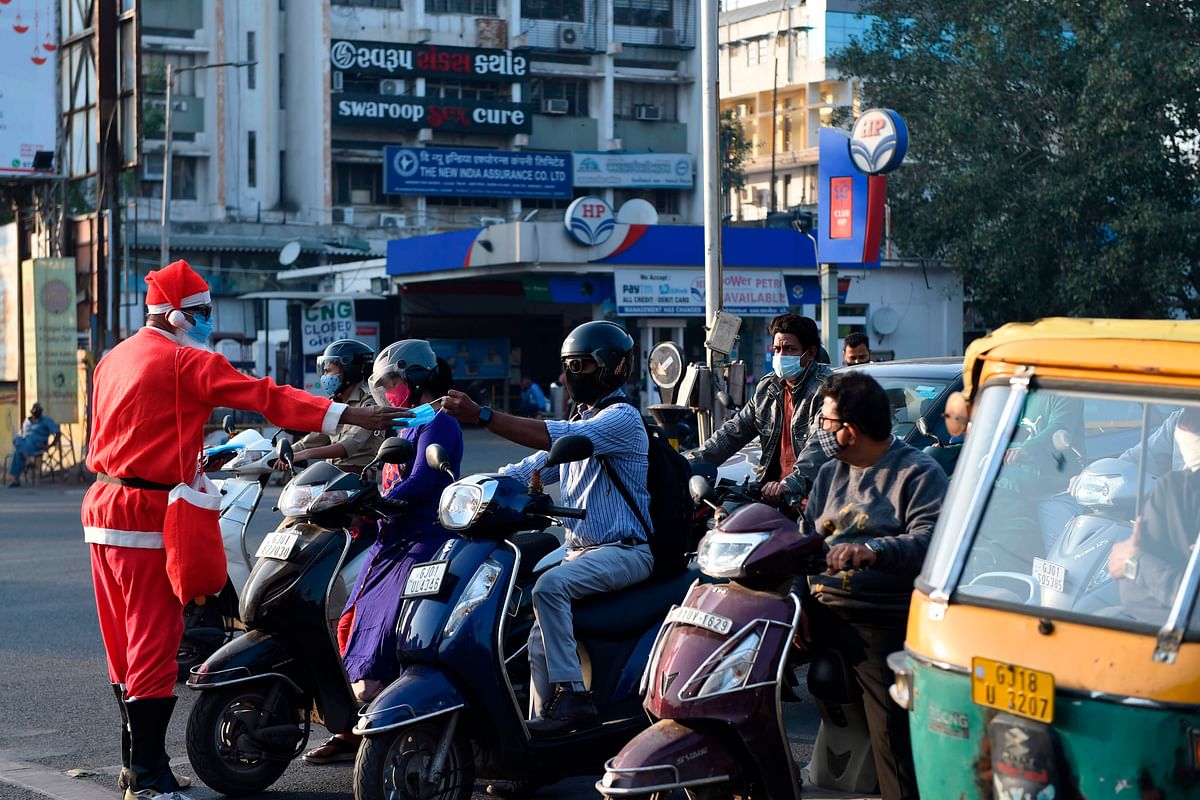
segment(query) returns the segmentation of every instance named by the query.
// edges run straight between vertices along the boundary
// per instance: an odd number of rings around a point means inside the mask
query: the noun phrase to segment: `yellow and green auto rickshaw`
[[[1200,547],[1200,322],[1051,319],[1007,326],[967,348],[961,403],[948,406],[947,421],[970,419],[970,428],[913,598],[904,650],[888,659],[896,674],[891,696],[909,710],[914,759],[921,795],[932,800],[983,798],[1014,800],[1200,798]]]

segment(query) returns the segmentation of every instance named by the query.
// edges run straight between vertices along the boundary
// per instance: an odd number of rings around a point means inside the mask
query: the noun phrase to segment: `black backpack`
[[[645,530],[654,560],[653,577],[672,577],[683,572],[687,564],[687,553],[691,550],[690,531],[696,509],[687,488],[692,472],[688,461],[670,445],[665,433],[659,426],[644,423],[648,438],[648,460],[647,483],[650,499],[650,521],[644,520],[630,493],[603,456],[596,456],[602,469],[614,484]],[[625,396],[616,396],[599,403],[596,410],[618,403],[634,404]]]

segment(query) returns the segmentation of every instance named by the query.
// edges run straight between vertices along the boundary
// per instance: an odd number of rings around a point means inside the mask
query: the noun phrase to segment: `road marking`
[[[13,760],[7,753],[0,751],[0,782],[32,791],[53,800],[95,800],[98,788],[96,783],[90,780],[81,778],[71,778],[59,772],[45,768],[41,765]]]

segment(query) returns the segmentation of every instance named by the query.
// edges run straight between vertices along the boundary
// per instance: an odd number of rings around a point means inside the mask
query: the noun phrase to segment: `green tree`
[[[753,145],[747,141],[743,128],[731,108],[721,112],[719,128],[719,142],[721,162],[721,180],[722,214],[731,213],[733,205],[732,200],[733,193],[745,188],[746,180],[744,163],[752,155]]]
[[[906,164],[889,182],[896,242],[907,254],[944,257],[961,271],[967,295],[990,324],[1050,315],[1160,317],[1175,309],[1200,317],[1200,15],[1189,1],[1135,2],[1124,0],[866,0],[862,11],[877,18],[868,32],[834,59],[841,73],[862,78],[867,105],[892,107],[905,117],[912,135]]]

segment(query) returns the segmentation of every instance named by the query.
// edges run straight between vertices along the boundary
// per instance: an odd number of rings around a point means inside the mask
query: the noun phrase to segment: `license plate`
[[[726,635],[731,631],[733,623],[731,619],[694,608],[685,606],[674,608],[668,615],[667,621],[680,623],[699,627],[721,635]]]
[[[439,593],[448,565],[448,561],[441,561],[415,565],[411,569],[407,578],[403,595],[405,597],[413,597],[433,595]]]
[[[972,699],[975,703],[1046,723],[1052,722],[1054,714],[1054,678],[1052,674],[1015,665],[976,657],[972,659]]]
[[[1033,564],[1033,576],[1042,587],[1062,593],[1065,588],[1066,567],[1035,557]]]
[[[271,532],[264,540],[255,553],[255,558],[269,558],[287,561],[295,550],[300,538],[299,534],[287,532]]]

